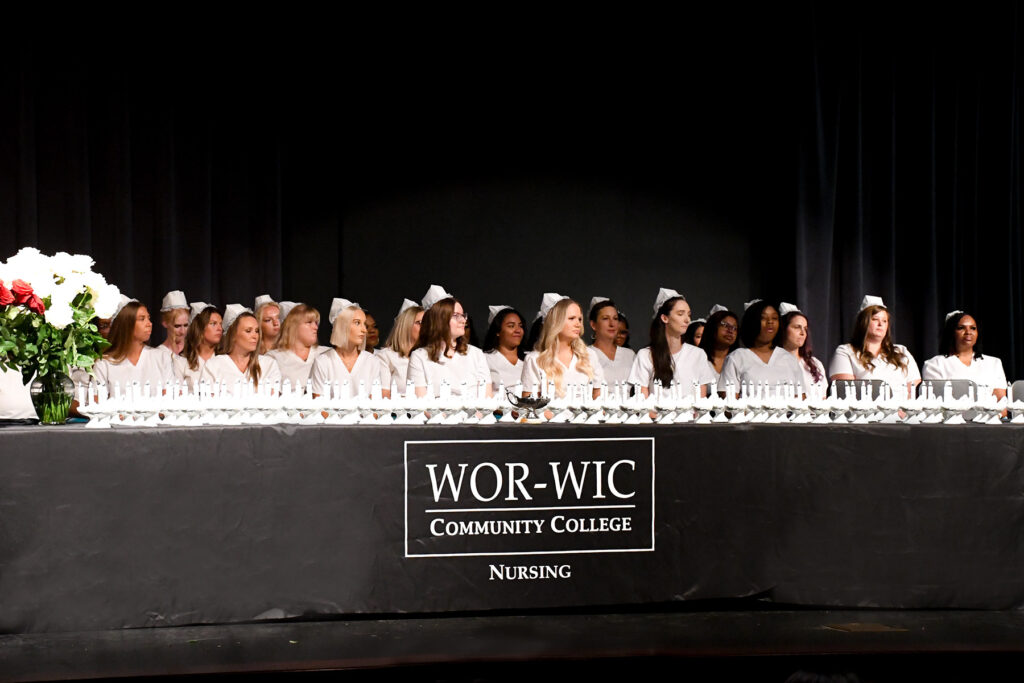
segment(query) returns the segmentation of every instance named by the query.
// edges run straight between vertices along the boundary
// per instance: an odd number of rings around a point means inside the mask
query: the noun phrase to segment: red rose
[[[26,303],[33,294],[32,287],[27,283],[19,279],[14,280],[10,289],[15,299],[15,303],[20,304]]]
[[[4,286],[2,281],[0,281],[0,306],[6,306],[12,304],[14,301],[14,297],[10,290]]]
[[[27,302],[27,307],[32,311],[38,314],[43,314],[45,310],[45,307],[42,300],[37,296],[35,294],[31,294]]]

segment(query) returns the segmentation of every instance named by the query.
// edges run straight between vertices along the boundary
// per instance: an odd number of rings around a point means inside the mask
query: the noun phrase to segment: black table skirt
[[[301,616],[564,607],[759,596],[780,603],[834,607],[1007,609],[1024,605],[1024,429],[1014,426],[878,426],[714,425],[642,426],[500,425],[491,427],[232,427],[89,430],[79,427],[11,427],[0,430],[0,632],[17,633],[240,622]],[[461,500],[434,499],[447,463],[454,484],[462,463]],[[563,468],[585,464],[603,474],[575,491]],[[477,494],[471,495],[470,477],[480,463]]]

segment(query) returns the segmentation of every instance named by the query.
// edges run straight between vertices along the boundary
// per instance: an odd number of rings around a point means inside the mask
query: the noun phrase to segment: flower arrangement
[[[109,344],[98,332],[92,319],[112,317],[121,299],[118,287],[107,283],[103,276],[92,271],[93,259],[86,255],[73,255],[63,252],[48,257],[35,248],[27,247],[0,264],[0,369],[20,371],[26,384],[35,377],[39,390],[33,389],[33,400],[43,422],[63,422],[71,400],[70,396],[60,400],[50,397],[59,405],[49,406],[35,394],[66,394],[64,384],[72,366],[89,370]],[[43,409],[51,411],[49,415],[42,415]]]

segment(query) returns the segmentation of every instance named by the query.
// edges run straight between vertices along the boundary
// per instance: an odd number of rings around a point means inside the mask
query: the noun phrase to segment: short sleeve
[[[280,367],[275,359],[266,355],[259,357],[259,362],[261,370],[260,384],[266,383],[269,387],[273,388],[276,393],[280,393],[280,386],[282,379]]]
[[[323,353],[315,359],[311,375],[312,383],[312,392],[318,396],[322,396],[326,394],[325,387],[328,386],[331,380],[330,365],[330,358]]]
[[[904,356],[907,363],[907,367],[905,375],[908,382],[915,382],[921,380],[921,374],[916,361],[912,355],[906,348],[901,346],[900,349]]]
[[[426,352],[422,349],[416,349],[411,353],[407,373],[407,381],[412,381],[414,388],[425,388],[427,384],[426,379],[426,373],[424,365],[426,361]]]
[[[739,393],[741,384],[740,381],[740,370],[737,366],[738,356],[735,351],[728,354],[723,364],[723,369],[718,381],[718,388],[720,392],[729,384],[733,384],[733,390]]]
[[[590,347],[587,347],[590,362],[593,373],[593,383],[596,385],[602,385],[605,381],[605,376],[603,367],[598,356],[598,352],[594,349]]]
[[[539,386],[540,380],[540,374],[536,359],[537,355],[536,352],[530,352],[526,357],[522,377],[522,392],[528,392],[535,393],[541,390]]]
[[[940,364],[943,357],[941,356],[936,356],[926,361],[922,372],[923,379],[930,380],[939,380],[944,379]]]
[[[849,345],[841,345],[836,349],[830,362],[828,376],[830,378],[836,375],[855,375],[855,370],[852,359],[849,352]]]
[[[645,348],[637,352],[627,380],[629,384],[650,389],[653,372],[653,365],[649,348]]]

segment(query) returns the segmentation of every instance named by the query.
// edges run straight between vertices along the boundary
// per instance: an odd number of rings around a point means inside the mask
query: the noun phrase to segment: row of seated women
[[[808,394],[823,394],[830,380],[879,379],[889,385],[897,396],[905,395],[923,377],[911,353],[891,340],[888,310],[880,298],[865,296],[849,343],[838,347],[827,370],[813,352],[807,315],[788,303],[777,307],[760,299],[747,304],[741,316],[721,306],[713,307],[707,319],[692,320],[688,301],[675,290],[661,288],[654,302],[648,345],[635,354],[628,346],[628,332],[613,300],[597,296],[591,301],[587,317],[594,341],[589,347],[582,341],[586,322],[579,302],[548,292],[527,334],[527,318],[510,306],[491,306],[483,350],[467,342],[467,318],[460,300],[433,284],[419,304],[405,299],[383,347],[370,353],[372,327],[360,305],[336,298],[327,319],[332,327],[329,349],[317,346],[320,313],[311,306],[259,297],[253,310],[234,303],[223,312],[203,302],[188,304],[182,292],[169,292],[160,313],[169,338],[159,348],[147,346],[153,327],[146,307],[136,301],[126,301],[109,328],[110,348],[92,371],[95,379],[108,385],[149,381],[152,386],[178,380],[193,388],[201,381],[222,382],[229,391],[236,381],[307,386],[318,396],[348,382],[350,393],[379,381],[385,395],[412,387],[418,397],[447,383],[454,394],[485,384],[488,394],[503,386],[526,395],[551,387],[562,396],[570,385],[625,384],[647,395],[657,387],[700,385],[704,394],[713,383],[721,391],[747,383],[790,383]],[[977,319],[961,310],[947,314],[939,355],[925,363],[924,379],[969,379],[1001,396],[1005,394],[1006,379],[999,359],[982,355]]]

